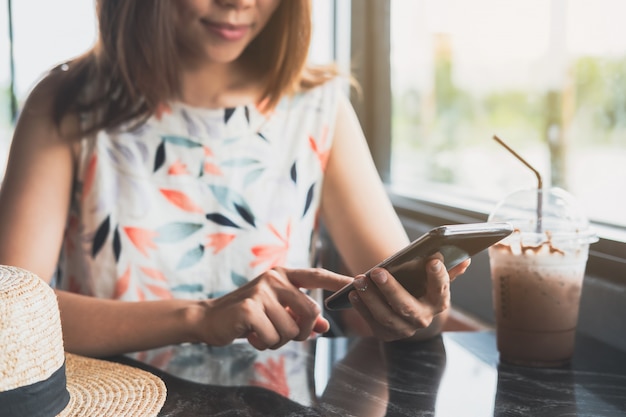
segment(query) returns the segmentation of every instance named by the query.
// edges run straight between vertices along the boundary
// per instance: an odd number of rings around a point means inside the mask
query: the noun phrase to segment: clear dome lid
[[[510,194],[499,202],[489,217],[489,221],[497,222],[504,221],[511,223],[518,232],[513,235],[523,234],[524,244],[540,244],[547,241],[556,243],[587,244],[598,241],[597,235],[590,228],[588,220],[579,203],[569,192],[557,187],[539,191],[535,188],[519,190]]]

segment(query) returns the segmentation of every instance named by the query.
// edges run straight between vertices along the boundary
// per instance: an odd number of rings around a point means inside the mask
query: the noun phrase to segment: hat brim
[[[166,388],[164,382],[156,376],[146,371],[117,363],[80,356],[66,353],[66,368],[67,386],[70,396],[70,400],[66,408],[57,416],[88,417],[94,416],[109,417],[138,416],[155,417],[161,409],[166,399]]]

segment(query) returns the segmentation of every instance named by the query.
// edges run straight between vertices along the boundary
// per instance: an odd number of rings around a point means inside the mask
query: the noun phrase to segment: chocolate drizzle
[[[520,235],[520,250],[522,255],[529,254],[537,254],[542,251],[543,248],[547,247],[550,254],[558,254],[565,255],[564,251],[554,246],[552,239],[552,233],[549,231],[545,231],[546,240],[536,245],[526,245],[522,243],[521,237],[522,233],[519,228],[515,228],[512,234],[516,234]],[[504,250],[513,255],[513,251],[511,245],[503,242],[499,242],[494,245],[495,249]]]

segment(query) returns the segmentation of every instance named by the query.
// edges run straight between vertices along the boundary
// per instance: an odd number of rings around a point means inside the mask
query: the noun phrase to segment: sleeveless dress
[[[217,297],[233,290],[275,266],[312,267],[324,170],[332,143],[340,84],[334,80],[308,91],[283,99],[270,115],[253,106],[219,109],[196,108],[180,103],[166,104],[140,128],[102,132],[81,141],[76,163],[77,173],[56,279],[57,288],[101,298],[135,301],[180,298],[197,300]],[[305,405],[313,403],[314,396],[308,366],[308,343],[292,342],[276,350],[257,351],[242,338],[226,348],[198,345],[170,346],[129,355],[190,381],[227,386],[253,385],[268,388]]]
[[[77,175],[58,269],[57,284],[62,289],[95,297],[133,301],[176,298],[201,299],[217,297],[233,290],[274,266],[311,267],[324,171],[332,143],[338,95],[342,93],[337,79],[307,91],[283,99],[270,115],[253,106],[219,109],[196,108],[177,102],[162,106],[146,123],[133,130],[102,131],[81,141],[77,164]]]

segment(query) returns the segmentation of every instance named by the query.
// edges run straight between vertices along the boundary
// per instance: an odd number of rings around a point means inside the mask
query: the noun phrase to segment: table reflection
[[[583,339],[577,341],[577,350],[571,367],[556,369],[533,369],[499,364],[494,334],[490,332],[453,332],[419,343],[381,343],[374,339],[320,338],[304,342],[290,343],[275,351],[258,351],[243,342],[218,348],[201,345],[174,346],[112,359],[152,371],[163,378],[168,388],[168,398],[160,416],[236,415],[241,416],[348,416],[370,417],[387,416],[619,416],[626,415],[626,355],[591,340]]]

